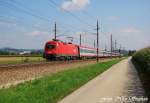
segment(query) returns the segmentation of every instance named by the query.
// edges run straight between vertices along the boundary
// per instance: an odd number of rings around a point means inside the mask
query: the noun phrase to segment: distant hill
[[[43,49],[18,49],[6,47],[2,48],[0,48],[0,55],[12,55],[25,54],[25,53],[30,54],[36,54],[34,55],[42,54],[43,53]]]

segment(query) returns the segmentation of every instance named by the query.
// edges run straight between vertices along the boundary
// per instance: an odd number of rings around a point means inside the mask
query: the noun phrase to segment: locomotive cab
[[[56,49],[56,42],[52,41],[48,42],[45,44],[44,52],[43,57],[43,58],[50,59],[55,59],[56,55],[56,51],[55,53]]]
[[[56,45],[54,44],[46,44],[45,50],[46,49],[50,50],[55,49]]]

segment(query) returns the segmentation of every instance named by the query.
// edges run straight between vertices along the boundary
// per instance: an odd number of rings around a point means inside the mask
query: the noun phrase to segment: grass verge
[[[117,59],[106,62],[100,63],[99,63],[92,65],[87,66],[64,71],[48,76],[35,80],[23,83],[13,87],[11,87],[7,89],[1,89],[0,92],[0,103],[56,103],[64,97],[78,88],[89,81],[109,68],[114,64],[118,63],[121,59]]]

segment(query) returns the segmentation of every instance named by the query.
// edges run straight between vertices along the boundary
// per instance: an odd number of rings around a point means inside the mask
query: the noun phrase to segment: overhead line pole
[[[81,35],[80,33],[80,47],[82,43],[81,42],[82,40]]]
[[[95,39],[94,41],[94,49],[95,47]]]
[[[117,40],[115,40],[115,51],[117,48]]]
[[[117,51],[117,40],[115,40],[115,54]]]
[[[112,56],[113,44],[112,35],[111,33],[110,40],[111,44],[110,42],[111,48],[110,47],[111,50],[111,58]]]
[[[105,51],[107,51],[107,45],[105,43]]]
[[[99,60],[99,54],[98,56],[99,52],[99,28],[98,19],[97,21],[97,63]]]
[[[55,21],[55,26],[54,33],[55,31],[54,36],[55,41],[56,39],[56,30],[57,28],[56,23]]]

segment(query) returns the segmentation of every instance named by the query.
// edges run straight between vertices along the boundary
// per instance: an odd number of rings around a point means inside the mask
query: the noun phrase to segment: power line
[[[83,23],[89,26],[90,27],[94,27],[90,25],[88,25],[90,24],[84,21],[85,20],[79,19],[81,18],[75,15],[69,11],[65,10],[66,9],[60,8],[62,9],[67,13],[73,17],[78,21]],[[47,0],[57,7],[59,7],[59,5],[57,3],[52,0]]]
[[[25,8],[33,12],[34,11],[36,11],[32,9],[28,7],[28,8],[20,3],[19,3],[14,0],[11,1],[13,1],[17,4],[20,5]],[[51,18],[53,21],[57,21],[55,20],[51,17],[50,16],[47,18]],[[68,25],[68,27],[69,27],[73,25]]]
[[[82,13],[87,16],[94,19],[96,18],[88,13],[88,12],[81,10]],[[77,7],[81,8],[79,5],[75,4]]]
[[[18,10],[21,11],[31,16],[44,20],[44,21],[49,21],[47,18],[44,18],[45,17],[39,16],[39,15],[36,15],[33,12],[31,13],[31,11],[33,11],[32,9],[28,8],[23,5],[22,4],[15,1],[15,0],[11,0],[11,2],[13,2],[15,4],[21,5],[23,8],[16,7],[15,5],[13,5],[7,2],[3,2],[6,3],[7,5],[10,5],[14,7],[14,9],[16,9],[18,11]],[[78,17],[69,12],[67,12],[70,13],[70,15],[74,16],[74,17],[78,18],[78,20],[83,21]],[[55,4],[55,6],[57,6],[57,4],[54,2],[52,0],[53,4]],[[7,6],[8,8],[12,8],[12,7]],[[29,11],[26,10],[25,9],[28,9]],[[73,25],[69,25],[69,27]],[[23,8],[25,8],[24,10]],[[30,11],[30,12],[29,12]]]
[[[30,11],[34,12],[35,10],[32,9],[28,7],[28,8],[22,4],[17,2],[14,0],[10,1],[18,5],[20,5],[24,8]],[[74,28],[72,25],[68,25],[67,27],[71,27]],[[47,17],[50,18],[52,19],[52,21],[56,21],[51,17]],[[64,28],[66,28],[65,26]],[[63,22],[63,24],[64,24],[64,23]],[[63,26],[62,25],[62,27],[63,27]]]
[[[33,25],[26,23],[24,23],[20,21],[17,20],[19,19],[12,18],[6,19],[8,17],[3,16],[0,16],[0,21],[5,23],[14,24],[16,25],[26,27],[24,26],[30,27],[34,29],[36,29],[40,30],[38,29],[42,30],[44,29],[36,26],[33,26]],[[5,18],[5,19],[4,19],[4,18]]]
[[[5,4],[0,6],[2,6],[6,7],[12,10],[18,11],[19,12],[24,13],[33,17],[40,19],[44,21],[48,21],[49,23],[50,20],[38,14],[35,13],[34,14],[32,9],[31,11],[29,7],[29,9],[24,6],[20,7],[17,6],[20,5],[16,2],[17,1],[13,2],[13,4],[9,2],[3,1],[1,1],[0,4]],[[29,26],[35,28],[37,27],[34,26]],[[17,23],[20,24],[22,25],[22,23]],[[15,0],[13,0],[13,1],[14,1]],[[12,1],[11,0],[11,2],[12,2]],[[70,27],[70,26],[69,25],[69,27]]]
[[[7,4],[5,5],[7,8],[10,8],[12,11],[13,9],[15,10],[26,14],[31,16],[43,20],[47,22],[48,21],[49,22],[50,20],[39,15],[35,14],[22,8],[16,6],[10,3],[5,1],[1,1],[1,3]],[[4,6],[3,4],[2,6]],[[12,8],[14,8],[12,9]],[[7,5],[7,6],[6,5]]]

